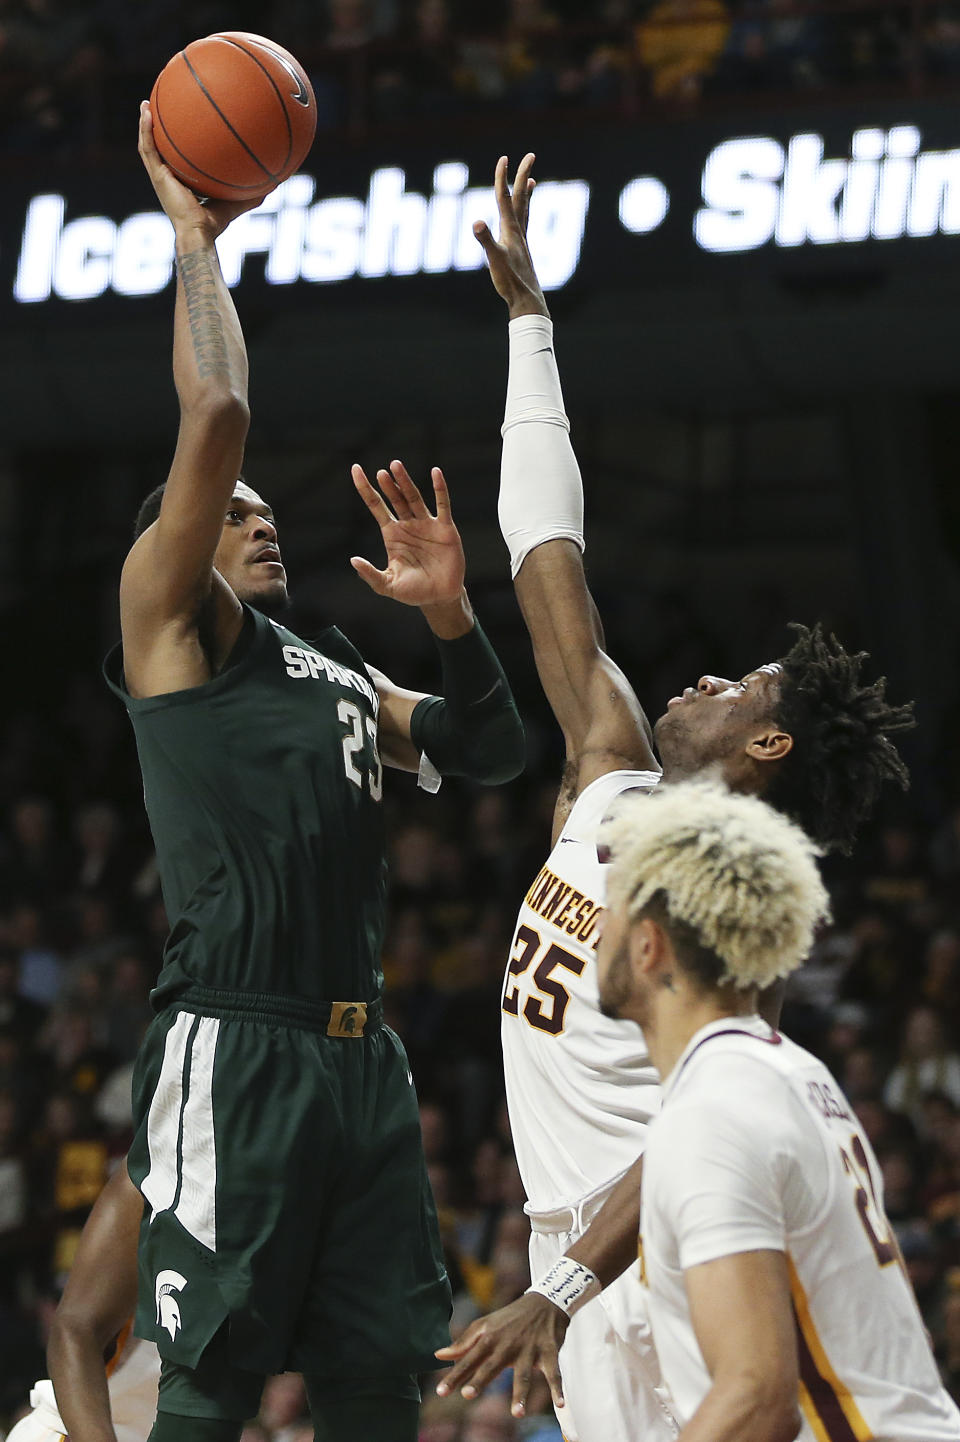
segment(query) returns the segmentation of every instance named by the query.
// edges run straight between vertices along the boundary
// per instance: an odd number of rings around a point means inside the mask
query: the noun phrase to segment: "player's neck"
[[[675,992],[665,990],[657,997],[650,1016],[644,1026],[644,1035],[652,1061],[663,1082],[669,1076],[693,1036],[710,1023],[733,1017],[753,1014],[756,1009],[756,993],[726,991],[696,992],[677,979]]]

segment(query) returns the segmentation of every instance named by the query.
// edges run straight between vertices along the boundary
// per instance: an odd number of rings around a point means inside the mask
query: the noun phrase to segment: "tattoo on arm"
[[[230,367],[222,316],[220,310],[214,268],[209,254],[205,251],[196,251],[178,256],[178,264],[199,376],[204,379],[217,375],[229,376]]]

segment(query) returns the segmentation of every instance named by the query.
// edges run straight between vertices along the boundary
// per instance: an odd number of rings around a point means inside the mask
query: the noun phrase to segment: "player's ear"
[[[645,975],[655,968],[663,953],[664,932],[650,917],[642,917],[634,922],[631,927],[629,943],[629,955],[631,967],[636,975]]]
[[[745,746],[746,754],[753,759],[763,762],[779,761],[791,752],[794,743],[792,736],[772,723],[754,734]]]

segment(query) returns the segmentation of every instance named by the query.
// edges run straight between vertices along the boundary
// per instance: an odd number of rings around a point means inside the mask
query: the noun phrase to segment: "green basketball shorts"
[[[146,1201],[140,1240],[137,1334],[154,1341],[167,1360],[192,1368],[226,1319],[231,1364],[254,1372],[303,1371],[315,1377],[367,1377],[432,1370],[434,1350],[447,1342],[450,1295],[422,1150],[416,1096],[402,1043],[382,1022],[382,1004],[306,1003],[298,999],[192,988],[153,1021],[138,1056],[133,1085],[136,1133],[128,1158],[129,1173]]]

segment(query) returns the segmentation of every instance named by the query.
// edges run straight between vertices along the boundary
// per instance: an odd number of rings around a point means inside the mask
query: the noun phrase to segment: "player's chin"
[[[238,592],[238,599],[271,618],[280,616],[290,608],[291,603],[285,576],[261,580],[254,584],[245,586],[242,592]]]
[[[680,719],[680,708],[677,707],[671,711],[665,711],[662,716],[653,722],[653,743],[657,750],[657,754],[663,762],[663,756],[670,751],[670,741],[683,734],[683,723]]]
[[[663,736],[669,737],[674,729],[674,724],[677,711],[673,709],[667,709],[653,724],[653,734],[659,750]]]
[[[620,1016],[619,998],[611,996],[608,990],[601,981],[599,989],[599,1009],[604,1016],[610,1019],[619,1020]]]

